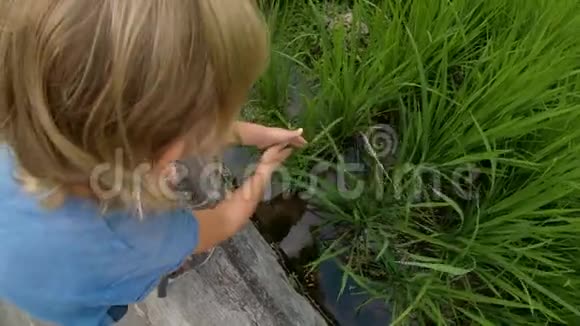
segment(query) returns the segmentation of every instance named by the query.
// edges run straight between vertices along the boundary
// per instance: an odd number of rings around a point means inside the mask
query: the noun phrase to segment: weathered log
[[[17,309],[11,305],[0,301],[0,326],[24,326],[35,325],[42,326],[39,324],[35,324],[31,318]]]
[[[167,298],[160,299],[154,292],[142,303],[138,304],[138,310],[142,310],[144,316],[138,317],[133,309],[120,325],[131,326],[244,326],[248,325],[269,326],[322,326],[327,325],[323,318],[307,299],[302,296],[293,288],[289,279],[278,261],[274,252],[251,224],[242,232],[216,249],[211,258],[204,264],[194,269],[169,285]],[[0,326],[41,326],[46,324],[37,322],[7,304],[0,303]]]
[[[151,326],[221,326],[225,325],[244,326],[248,325],[271,326],[321,326],[326,324],[323,318],[312,306],[309,301],[295,291],[273,251],[253,226],[249,226],[242,232],[219,247],[208,261],[180,278],[169,286],[167,298],[162,299],[151,296],[138,306],[145,311]]]

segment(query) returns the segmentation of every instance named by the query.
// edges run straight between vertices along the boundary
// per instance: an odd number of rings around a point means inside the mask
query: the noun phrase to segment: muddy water
[[[312,230],[320,226],[322,221],[318,215],[309,210],[307,204],[295,196],[287,197],[280,195],[270,201],[261,205],[256,214],[256,223],[261,232],[268,241],[276,245],[287,259],[289,272],[296,275],[306,289],[307,293],[337,325],[352,326],[381,326],[390,324],[391,314],[384,302],[373,301],[361,308],[359,307],[370,298],[364,295],[352,280],[348,280],[344,293],[339,297],[343,274],[335,260],[322,263],[318,269],[312,273],[304,266],[318,257],[318,239],[313,237]],[[328,234],[331,230],[322,231],[316,233],[324,233]]]

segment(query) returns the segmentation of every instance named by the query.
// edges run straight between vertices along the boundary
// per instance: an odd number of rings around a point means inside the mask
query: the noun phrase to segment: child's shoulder
[[[158,278],[178,267],[185,258],[194,251],[197,244],[197,223],[191,212],[184,210],[169,212],[140,219],[129,212],[113,212],[103,215],[98,205],[88,200],[70,198],[63,206],[52,210],[44,209],[36,198],[26,193],[12,175],[14,164],[12,155],[9,150],[0,146],[0,243],[0,256],[2,276],[0,280],[0,297],[17,296],[23,288],[29,288],[34,279],[51,280],[43,285],[45,291],[55,294],[55,300],[66,295],[62,292],[71,291],[70,295],[78,295],[77,290],[90,288],[101,297],[111,296],[108,285],[127,279],[127,284],[119,285],[119,293],[127,294],[131,300],[136,300]],[[66,289],[61,288],[65,279],[68,285]],[[131,273],[141,273],[132,279]],[[142,278],[144,272],[148,278]]]
[[[13,234],[19,234],[19,238],[13,237],[15,242],[22,243],[26,237],[33,237],[37,240],[32,242],[44,241],[48,245],[53,242],[48,237],[64,239],[70,234],[71,238],[76,231],[85,230],[92,224],[97,225],[98,208],[88,202],[84,203],[78,200],[67,200],[65,204],[55,209],[47,209],[41,205],[39,196],[27,192],[16,177],[16,167],[14,155],[6,145],[0,145],[0,199],[0,212],[5,212],[0,215],[0,233]],[[7,237],[1,237],[0,242],[7,245]]]
[[[0,193],[7,190],[11,187],[10,191],[14,189],[13,174],[12,172],[14,167],[14,159],[13,155],[8,147],[4,144],[0,144]]]

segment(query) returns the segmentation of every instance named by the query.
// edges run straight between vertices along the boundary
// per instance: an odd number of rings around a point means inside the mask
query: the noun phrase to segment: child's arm
[[[199,227],[199,243],[195,252],[204,252],[212,248],[233,236],[244,227],[254,213],[258,204],[263,198],[264,192],[270,181],[273,173],[291,154],[293,150],[286,144],[274,146],[267,150],[262,157],[254,175],[248,179],[244,184],[214,209],[208,210],[195,211],[194,214],[198,221]]]
[[[306,144],[306,140],[302,137],[303,129],[294,130],[290,130],[279,128],[268,127],[261,125],[240,121],[235,123],[230,143],[236,145],[240,145],[255,146],[261,149],[270,148],[268,147],[282,143],[287,143],[295,147],[302,147]]]

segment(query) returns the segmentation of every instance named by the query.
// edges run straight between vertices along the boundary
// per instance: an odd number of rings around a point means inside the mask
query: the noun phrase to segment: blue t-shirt
[[[155,216],[147,216],[142,220],[127,213],[112,213],[102,216],[96,204],[88,200],[71,198],[57,210],[48,210],[40,206],[38,200],[23,191],[13,176],[13,160],[9,151],[0,145],[0,300],[8,301],[39,319],[67,326],[93,326],[110,325],[112,321],[106,312],[111,306],[128,304],[140,301],[152,291],[163,276],[175,270],[196,249],[198,238],[197,222],[190,211],[176,211]]]

